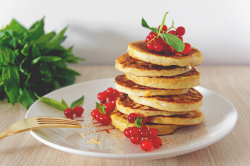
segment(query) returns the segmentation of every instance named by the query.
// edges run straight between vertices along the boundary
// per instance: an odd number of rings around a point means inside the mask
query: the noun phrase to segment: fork
[[[22,132],[32,130],[43,128],[52,128],[56,127],[63,128],[81,128],[81,124],[78,121],[64,118],[43,117],[32,117],[30,118],[24,119],[17,122],[13,124],[0,133],[0,139],[4,138],[11,135]]]

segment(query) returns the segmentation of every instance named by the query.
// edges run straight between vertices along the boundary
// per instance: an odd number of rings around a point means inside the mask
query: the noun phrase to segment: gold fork
[[[56,127],[65,128],[81,128],[81,124],[78,122],[74,120],[63,118],[44,117],[33,117],[25,119],[24,119],[17,122],[13,124],[6,129],[1,133],[0,134],[0,139],[4,138],[11,135],[22,132],[32,130],[43,128],[52,128]]]

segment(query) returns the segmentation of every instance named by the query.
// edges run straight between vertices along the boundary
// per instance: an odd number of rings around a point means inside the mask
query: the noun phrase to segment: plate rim
[[[233,113],[235,114],[232,125],[225,131],[216,136],[213,137],[212,140],[206,140],[206,141],[199,144],[196,144],[191,147],[193,148],[187,147],[179,149],[176,149],[170,152],[169,151],[165,152],[156,152],[152,153],[148,152],[142,153],[125,154],[117,153],[93,152],[84,150],[79,150],[67,147],[53,143],[47,140],[40,137],[36,134],[36,131],[30,131],[30,134],[36,139],[42,143],[46,145],[55,149],[70,153],[87,156],[92,157],[106,158],[113,159],[143,159],[141,158],[154,159],[167,158],[181,155],[193,152],[202,149],[211,145],[217,142],[222,139],[230,133],[235,127],[237,123],[238,119],[238,113],[236,107],[226,98],[220,94],[209,89],[205,88],[201,86],[197,86],[193,88],[200,88],[207,91],[211,92],[226,101],[232,107],[234,111]],[[107,78],[90,80],[77,83],[55,90],[43,96],[46,96],[53,94],[52,95],[58,91],[59,91],[77,86],[82,86],[82,84],[87,84],[92,82],[110,80],[108,81],[114,80],[113,76],[112,78]],[[31,106],[27,111],[25,118],[29,118],[28,117],[33,104],[34,106],[38,101],[37,99]]]

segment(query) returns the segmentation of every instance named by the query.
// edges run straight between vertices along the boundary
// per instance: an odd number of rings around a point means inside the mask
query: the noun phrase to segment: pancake
[[[134,126],[134,122],[133,124],[131,123],[128,124],[127,117],[128,116],[120,113],[121,112],[117,112],[115,113],[110,115],[111,119],[111,123],[114,127],[118,129],[122,132],[128,127]],[[153,128],[157,129],[158,133],[158,135],[165,135],[170,134],[177,130],[177,129],[181,127],[181,125],[172,125],[160,124],[156,124],[146,123],[146,127],[147,125],[148,129]]]
[[[177,75],[188,72],[189,71],[192,69],[192,66],[185,66],[181,67],[177,66],[161,66],[139,60],[132,57],[127,53],[117,58],[116,61],[115,67],[122,72],[134,75],[141,76],[172,76]]]
[[[122,92],[131,95],[144,96],[148,96],[165,95],[178,95],[182,94],[187,93],[189,89],[188,88],[182,89],[171,89],[153,88],[144,86],[137,84],[132,81],[128,79],[127,79],[125,75],[120,75],[115,78],[116,83],[115,86],[115,88],[120,92]]]
[[[146,42],[144,41],[138,41],[130,43],[129,43],[127,51],[129,55],[135,58],[139,59],[143,61],[152,63],[157,65],[166,66],[176,65],[177,66],[196,66],[202,63],[202,54],[198,49],[194,48],[192,48],[189,54],[185,55],[184,55],[181,53],[176,53],[168,52],[170,53],[161,52],[157,52],[148,50],[146,46]]]
[[[188,113],[184,115],[168,116],[157,116],[147,117],[147,122],[161,124],[166,124],[183,125],[194,125],[199,124],[204,121],[204,116],[202,112],[199,110],[194,110],[196,111],[192,111],[186,112]]]
[[[186,114],[188,112],[174,112],[164,111],[157,109],[144,105],[137,103],[130,99],[127,94],[123,94],[123,95],[119,97],[116,101],[116,106],[119,111],[124,114],[126,114],[135,113],[142,117],[153,116],[158,116],[160,115],[165,116],[182,115]]]
[[[141,77],[129,74],[125,74],[128,79],[136,83],[137,84],[146,86],[151,87],[157,88],[172,89],[181,89],[194,87],[199,85],[200,83],[200,73],[194,68],[192,68],[189,72],[174,76],[153,77]]]
[[[196,110],[202,106],[203,102],[203,96],[196,90],[192,88],[190,89],[189,89],[188,93],[180,95],[159,96],[149,97],[141,96],[137,96],[129,95],[129,96],[133,101],[137,103],[155,108],[160,110],[173,111],[181,112],[185,111]]]

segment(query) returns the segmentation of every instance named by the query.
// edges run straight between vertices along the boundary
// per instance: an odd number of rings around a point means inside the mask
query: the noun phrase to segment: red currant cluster
[[[109,113],[108,114],[105,108],[106,107],[104,103],[103,105],[101,102],[99,109],[98,106],[94,109],[91,113],[91,116],[103,125],[110,125],[111,123],[111,119]],[[98,103],[96,104],[98,105]]]
[[[105,104],[106,107],[110,107],[111,108],[106,108],[106,109],[107,113],[108,112],[112,112],[116,106],[116,100],[121,94],[120,92],[115,89],[114,89],[111,87],[106,90],[102,92],[98,93],[97,97],[100,102],[104,104]],[[109,110],[107,110],[107,109],[111,109]]]
[[[93,118],[100,122],[104,125],[108,125],[111,124],[111,120],[109,114],[115,110],[116,104],[116,99],[120,96],[120,92],[115,89],[114,89],[110,87],[106,90],[102,92],[98,93],[97,97],[100,102],[100,104],[97,103],[97,105],[96,109],[93,110],[91,114]]]
[[[176,52],[176,50],[171,46],[166,43],[158,34],[151,31],[147,37],[146,36],[145,42],[146,40],[148,50],[153,50],[157,52],[163,51],[164,52]],[[181,26],[177,28],[175,29],[177,30],[171,30],[172,26],[168,29],[166,25],[164,25],[160,33],[168,33],[172,34],[176,36],[181,40],[183,41],[183,36],[185,33],[185,28]],[[188,54],[191,50],[191,45],[188,43],[184,43],[185,45],[185,47],[183,51],[182,50],[182,54]],[[157,28],[160,29],[160,26]]]
[[[84,111],[83,107],[80,106],[76,106],[74,109],[70,108],[65,109],[64,114],[67,118],[71,118],[71,120],[74,116],[78,117],[82,116],[82,115]]]
[[[134,144],[141,144],[141,148],[145,151],[149,151],[153,148],[151,147],[158,148],[162,145],[162,141],[161,138],[157,137],[158,133],[158,131],[154,128],[150,128],[149,131],[146,125],[145,126],[146,120],[146,118],[144,117],[138,117],[138,115],[134,113],[132,113],[128,115],[128,121],[131,123],[136,123],[134,122],[139,121],[141,122],[141,126],[136,125],[136,126],[126,128],[124,131],[124,135],[129,138],[130,138],[130,141]]]

